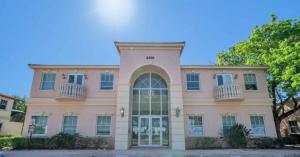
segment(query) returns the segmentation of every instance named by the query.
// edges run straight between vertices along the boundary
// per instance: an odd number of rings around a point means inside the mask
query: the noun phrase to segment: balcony
[[[58,92],[57,96],[57,100],[84,100],[86,97],[86,90],[84,86],[82,85],[75,84],[71,83],[64,83],[62,84],[61,84],[59,89]]]
[[[235,84],[226,84],[228,85],[223,85],[216,87],[215,94],[215,100],[218,101],[225,101],[229,100],[227,101],[236,100],[242,100],[244,99],[243,94],[239,86]]]

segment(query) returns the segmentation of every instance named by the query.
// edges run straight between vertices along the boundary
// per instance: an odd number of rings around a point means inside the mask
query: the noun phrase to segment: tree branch
[[[289,116],[294,113],[298,110],[300,109],[300,104],[298,107],[298,102],[293,96],[292,98],[294,105],[293,109],[290,110],[286,112],[279,116],[280,121],[281,120]]]

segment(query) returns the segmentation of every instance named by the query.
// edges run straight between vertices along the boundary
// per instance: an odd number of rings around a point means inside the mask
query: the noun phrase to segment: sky
[[[235,0],[150,0],[35,0],[0,0],[0,93],[25,97],[29,97],[33,73],[27,64],[102,64],[106,65],[119,64],[119,57],[113,41],[160,42],[186,41],[186,46],[181,57],[181,63],[190,65],[197,64],[203,65],[215,63],[218,52],[225,50],[239,41],[246,40],[255,26],[269,23],[271,14],[275,14],[281,19],[300,19],[300,0],[251,0],[247,1]]]

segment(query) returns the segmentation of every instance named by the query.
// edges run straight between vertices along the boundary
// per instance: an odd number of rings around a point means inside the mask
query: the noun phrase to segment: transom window
[[[232,74],[216,74],[217,81],[217,85],[219,86],[223,85],[232,84],[233,82]]]
[[[224,115],[223,117],[222,115],[223,129],[223,134],[224,136],[228,133],[230,129],[236,122],[235,116],[231,115]]]
[[[111,116],[97,116],[97,135],[104,136],[112,135],[111,134],[111,124],[112,126],[111,120]]]
[[[52,73],[43,73],[41,82],[40,87],[41,90],[52,90],[54,89],[55,81],[56,74]]]
[[[167,86],[165,82],[159,75],[152,73],[148,73],[141,75],[135,82],[133,88],[167,88]]]
[[[245,88],[247,90],[257,90],[257,84],[256,75],[252,73],[248,73],[250,74],[244,74]]]
[[[189,116],[188,119],[188,126],[189,136],[202,136],[204,135],[203,128],[203,120],[202,116]]]
[[[133,100],[132,115],[168,115],[168,93],[167,86],[165,82],[159,75],[151,73],[147,73],[142,75],[135,81],[133,88]]]
[[[186,81],[187,90],[198,90],[200,89],[199,80],[199,74],[197,73],[187,73],[186,76],[187,83]]]
[[[251,124],[251,131],[254,136],[264,136],[266,135],[264,123],[264,119],[263,116],[250,116]]]
[[[102,75],[101,73],[101,78],[100,89],[104,90],[108,90],[113,89],[114,74],[110,73],[103,73]]]
[[[300,134],[300,127],[298,125],[297,121],[295,120],[291,121],[289,121],[289,124],[291,131],[292,134]]]
[[[61,130],[65,133],[71,134],[75,134],[76,133],[77,121],[77,116],[64,116],[63,123],[63,130]]]
[[[83,85],[84,81],[84,75],[82,74],[69,74],[68,77],[68,83],[76,84],[81,85]]]
[[[35,126],[35,128],[33,134],[38,135],[42,135],[46,134],[47,130],[48,121],[48,117],[46,116],[32,116],[32,124],[36,125]]]
[[[1,109],[5,110],[7,106],[8,102],[9,101],[5,100],[1,99],[0,104],[0,109]]]

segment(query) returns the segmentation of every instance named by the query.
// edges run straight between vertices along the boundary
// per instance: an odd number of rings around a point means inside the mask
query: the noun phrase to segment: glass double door
[[[138,137],[138,145],[141,146],[162,146],[162,117],[156,116],[140,116],[138,122],[139,120],[138,126],[139,130]]]

